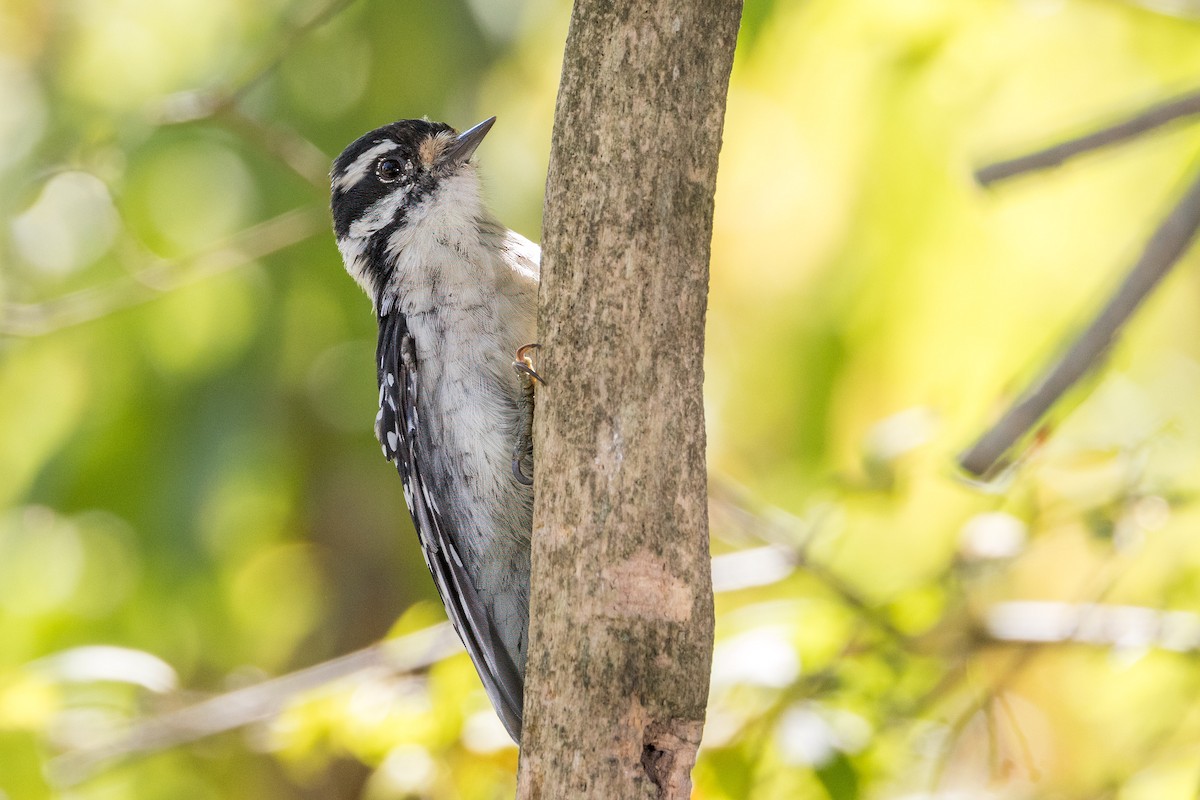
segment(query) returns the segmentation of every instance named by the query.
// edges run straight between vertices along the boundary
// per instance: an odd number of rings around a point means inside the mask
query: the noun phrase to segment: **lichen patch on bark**
[[[606,596],[598,599],[596,606],[609,615],[685,623],[691,618],[694,600],[693,590],[686,582],[676,575],[665,561],[647,549],[642,549],[616,564],[602,568],[602,581]]]

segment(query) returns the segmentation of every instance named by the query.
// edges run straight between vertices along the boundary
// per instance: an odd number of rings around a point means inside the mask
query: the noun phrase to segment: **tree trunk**
[[[545,207],[539,335],[544,346],[537,367],[549,384],[538,387],[535,425],[536,479],[530,636],[518,796],[522,798],[687,798],[704,720],[713,640],[713,616],[707,521],[703,397],[703,344],[714,189],[729,75],[741,12],[741,0],[575,0],[557,106]]]

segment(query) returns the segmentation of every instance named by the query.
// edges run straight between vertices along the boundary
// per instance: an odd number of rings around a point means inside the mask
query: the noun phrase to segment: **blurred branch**
[[[892,624],[884,612],[872,605],[853,588],[828,568],[811,560],[808,553],[809,536],[801,543],[794,531],[781,526],[776,520],[780,516],[792,517],[781,510],[776,509],[773,514],[764,514],[751,510],[745,494],[731,482],[714,480],[710,486],[709,503],[714,517],[725,516],[744,534],[767,544],[769,548],[761,548],[730,555],[757,561],[757,569],[763,569],[768,549],[776,561],[766,574],[759,573],[759,585],[770,583],[768,576],[780,581],[797,568],[802,568],[832,591],[845,603],[878,628],[895,640],[904,641],[908,638]],[[732,561],[726,566],[714,557],[713,564],[714,591],[729,591],[727,583],[735,582],[729,574],[737,568],[738,562]],[[781,572],[780,561],[791,568],[786,572]]]
[[[244,265],[300,242],[325,229],[327,224],[323,213],[311,206],[287,212],[239,232],[223,242],[186,258],[161,262],[133,272],[128,277],[68,294],[39,303],[28,304],[0,303],[0,335],[29,337],[42,335],[100,318],[116,311],[136,305],[179,287]]]
[[[263,55],[239,77],[230,81],[224,86],[180,92],[167,97],[155,115],[159,124],[179,124],[208,118],[235,104],[259,83],[275,71],[300,39],[333,19],[352,5],[357,0],[333,0],[318,9],[308,18],[291,24],[275,39],[273,45],[263,49]]]
[[[274,47],[268,50],[262,61],[255,67],[251,68],[240,80],[234,82],[227,90],[228,102],[234,102],[242,97],[262,80],[276,70],[298,41],[318,28],[328,23],[358,0],[333,0],[320,7],[308,18],[292,25],[280,36],[276,39]]]
[[[1035,646],[1045,641],[1034,642],[1011,639],[997,639],[1002,642],[1019,644],[1017,651],[1000,672],[987,683],[948,724],[950,742],[959,737],[973,717],[982,711],[1018,679],[1025,670],[1045,649]],[[1081,602],[1054,604],[1090,610],[1086,613],[1074,616],[1070,621],[1071,627],[1061,627],[1057,630],[1069,640],[1079,632],[1092,627],[1091,616],[1097,609],[1116,608],[1103,602],[1113,590],[1123,571],[1124,566],[1117,557],[1111,557],[1100,565],[1088,582],[1088,588],[1080,594]],[[918,701],[913,709],[927,709],[938,699],[969,677],[970,670],[963,668],[955,671],[936,686],[933,692]],[[949,743],[943,750],[932,775],[931,788],[939,788],[953,750]],[[987,640],[987,630],[984,637],[974,636],[974,644],[981,644]],[[914,714],[906,714],[905,718],[911,718]],[[1008,603],[998,603],[999,608]]]
[[[220,111],[217,118],[234,132],[250,142],[255,143],[311,184],[319,188],[323,195],[329,191],[329,170],[332,159],[309,140],[291,128],[280,124],[269,124],[252,117],[236,106],[229,106]]]
[[[1074,643],[1131,649],[1157,648],[1177,652],[1200,652],[1200,615],[1184,611],[1172,611],[1136,606],[1046,601],[1010,601],[998,603],[987,610],[983,631],[995,641],[1033,643]]]
[[[775,584],[795,573],[796,559],[793,551],[774,545],[758,547],[712,557],[712,575],[713,591],[717,593],[735,591]]]
[[[409,635],[381,643],[329,661],[251,686],[226,693],[178,710],[165,713],[134,724],[127,730],[100,744],[61,755],[47,763],[47,772],[53,784],[59,787],[71,786],[86,780],[116,762],[147,755],[269,719],[279,714],[299,694],[371,669],[383,668],[396,675],[415,673],[461,650],[461,643],[448,623],[442,623]]]
[[[34,337],[93,320],[150,299],[194,280],[234,268],[299,242],[325,228],[325,217],[309,207],[282,214],[238,233],[225,242],[187,258],[163,262],[132,273],[130,277],[35,304],[0,303],[0,335]],[[257,144],[313,185],[327,190],[329,158],[306,138],[285,126],[268,124],[250,116],[237,106],[239,99],[274,71],[299,40],[347,9],[356,0],[332,0],[306,19],[290,26],[262,58],[241,77],[220,88],[179,92],[164,99],[153,115],[157,124],[170,125],[215,118],[246,140]]]
[[[1200,114],[1200,90],[1153,106],[1123,121],[1082,136],[1018,157],[986,165],[975,172],[975,179],[981,186],[988,187],[998,182],[1024,174],[1059,166],[1074,157],[1097,149],[1122,143],[1185,117]]]
[[[1119,331],[1147,296],[1186,252],[1200,227],[1200,171],[1178,203],[1148,241],[1140,257],[1111,298],[1061,359],[1056,363],[1016,401],[995,425],[981,436],[959,459],[960,467],[975,477],[988,477],[996,473],[1001,460],[1012,447],[1031,430],[1055,402],[1099,361],[1113,343]]]
[[[331,158],[310,141],[291,128],[279,123],[267,123],[253,117],[235,103],[232,98],[210,90],[190,90],[175,93],[164,99],[155,116],[157,123],[163,125],[180,125],[203,121],[215,121],[223,124],[234,133],[249,142],[257,145],[288,167],[305,180],[323,190],[328,190],[328,171]]]
[[[264,56],[241,76],[225,85],[214,88],[181,91],[166,97],[152,114],[157,124],[176,125],[212,119],[222,122],[246,139],[256,143],[306,180],[324,190],[328,190],[328,170],[331,159],[311,142],[291,128],[278,124],[269,124],[251,117],[239,105],[239,101],[258,84],[277,70],[283,60],[300,39],[329,22],[352,5],[357,0],[334,0],[320,8],[309,18],[293,24],[277,38]]]
[[[47,769],[53,783],[61,788],[78,784],[110,766],[129,759],[149,755],[260,722],[278,715],[301,694],[372,669],[383,668],[398,676],[419,671],[462,650],[461,643],[447,622],[401,638],[384,642],[255,685],[225,693],[133,724],[130,728],[95,746],[66,753],[50,761]],[[773,583],[795,572],[794,551],[774,544],[714,557],[712,566],[715,591],[733,591]]]
[[[1126,4],[1142,8],[1160,14],[1185,19],[1200,19],[1200,1],[1196,0],[1123,0]]]
[[[1153,608],[1104,604],[1098,600],[1093,602],[1015,601],[997,603],[988,610],[983,633],[997,642],[1024,644],[984,691],[980,692],[949,725],[951,739],[957,738],[977,713],[987,713],[991,703],[997,702],[1005,706],[1004,692],[1043,650],[1035,645],[1074,643],[1138,650],[1154,646],[1176,652],[1195,652],[1200,649],[1200,615],[1179,611],[1164,611]],[[946,747],[934,773],[930,788],[939,789],[953,747]],[[1024,733],[1009,708],[1011,726],[1021,745],[1027,762],[1033,761]],[[1100,598],[1108,594],[1115,581],[1114,577],[1101,592]],[[994,722],[988,719],[989,733]]]
[[[986,713],[991,703],[1001,697],[1005,689],[1010,686],[1028,666],[1040,651],[1031,647],[1026,647],[1015,653],[998,677],[983,691],[973,698],[964,710],[947,725],[947,744],[942,749],[931,775],[930,786],[931,792],[935,794],[940,790],[954,750],[954,741],[960,738],[970,722],[980,713]],[[959,681],[965,679],[967,675],[965,670],[957,673]],[[988,719],[988,733],[992,733],[992,720]]]

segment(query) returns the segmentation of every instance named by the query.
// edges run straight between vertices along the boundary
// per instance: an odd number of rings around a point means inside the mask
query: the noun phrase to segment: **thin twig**
[[[986,709],[989,704],[1017,679],[1037,655],[1044,651],[1032,647],[1025,647],[1015,653],[998,677],[987,688],[971,699],[967,705],[947,726],[947,740],[946,745],[939,755],[933,767],[929,783],[931,794],[936,795],[942,788],[942,783],[953,755],[954,745],[975,715]]]
[[[459,640],[448,623],[442,623],[397,639],[380,643],[329,661],[138,722],[112,738],[95,746],[69,752],[48,762],[47,772],[53,784],[62,788],[78,784],[117,762],[158,752],[270,719],[282,711],[302,693],[371,669],[383,668],[398,676],[422,670],[460,650]]]
[[[902,644],[909,638],[894,625],[883,610],[879,609],[828,567],[812,560],[808,551],[812,536],[785,529],[767,515],[751,510],[744,490],[729,481],[714,481],[710,487],[709,500],[710,508],[729,517],[738,527],[741,532],[773,548],[777,557],[788,560],[793,568],[802,568],[878,629]],[[791,516],[779,511],[775,516]],[[724,579],[724,574],[720,571],[714,574]],[[779,580],[787,574],[780,571]],[[759,553],[759,557],[765,557],[765,553]]]
[[[332,0],[306,20],[294,25],[282,36],[276,40],[273,52],[256,67],[229,89],[229,98],[231,102],[241,98],[267,76],[274,72],[280,65],[286,56],[293,51],[297,42],[318,28],[323,26],[348,9],[357,0]]]
[[[930,787],[935,792],[941,788],[941,782],[953,752],[953,745],[973,716],[1015,683],[1038,655],[1047,651],[1039,644],[1022,643],[1002,670],[981,689],[954,718],[947,723],[949,734],[946,747],[941,753],[931,775]],[[1110,558],[1099,565],[1088,580],[1086,590],[1080,593],[1079,603],[1090,609],[1103,608],[1105,602],[1114,589],[1122,573],[1122,566],[1117,558]],[[1078,629],[1084,629],[1092,623],[1086,613],[1074,619],[1074,623]],[[917,707],[929,708],[927,700],[923,698],[918,700]],[[912,719],[914,714],[903,714],[899,718]],[[1067,639],[1074,638],[1073,632],[1068,632]],[[940,694],[944,689],[940,684],[937,688]],[[959,674],[966,676],[966,669]]]
[[[975,174],[976,181],[984,187],[1020,175],[1059,166],[1069,159],[1094,150],[1124,142],[1184,117],[1200,114],[1200,92],[1195,92],[1156,105],[1128,119],[1085,135],[1018,157],[990,164],[978,169]]]
[[[300,39],[329,22],[352,5],[357,0],[332,0],[306,20],[293,24],[267,47],[264,55],[235,79],[215,88],[186,90],[167,96],[153,114],[158,124],[179,124],[209,118],[240,100],[263,80],[275,72]]]
[[[1065,355],[1022,395],[993,427],[982,435],[959,459],[959,467],[977,478],[988,477],[998,473],[1001,460],[1010,449],[1033,428],[1055,402],[1096,364],[1113,344],[1120,329],[1148,295],[1186,252],[1200,226],[1200,171],[1182,198],[1148,241],[1140,257],[1123,282],[1100,312],[1074,343]]]
[[[0,335],[27,337],[39,336],[96,319],[146,301],[191,282],[239,267],[302,241],[324,229],[326,224],[323,214],[311,206],[287,212],[243,230],[221,243],[189,257],[157,263],[132,271],[127,277],[57,297],[44,302],[27,304],[0,303]]]
[[[332,0],[306,20],[293,25],[276,39],[269,52],[242,75],[222,86],[179,91],[164,98],[150,111],[154,122],[160,125],[179,125],[205,120],[214,120],[224,124],[246,140],[259,144],[269,153],[313,185],[327,189],[329,157],[296,130],[277,122],[267,123],[246,112],[239,102],[253,89],[277,70],[299,40],[332,20],[351,6],[357,0]]]
[[[309,183],[320,189],[323,195],[329,188],[329,170],[332,159],[308,139],[289,126],[277,122],[268,123],[255,118],[235,104],[222,109],[214,119],[249,143],[256,144]]]

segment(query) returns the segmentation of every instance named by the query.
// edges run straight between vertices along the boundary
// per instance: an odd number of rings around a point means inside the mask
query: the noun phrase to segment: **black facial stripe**
[[[361,218],[374,203],[391,193],[411,184],[414,180],[420,182],[430,177],[419,170],[409,178],[403,178],[389,184],[379,180],[375,172],[375,165],[381,159],[392,158],[402,163],[420,164],[420,147],[422,143],[441,132],[454,130],[447,125],[423,120],[401,120],[366,134],[347,147],[334,162],[331,174],[331,205],[335,232],[340,237],[346,236],[354,220]],[[369,164],[359,164],[360,170],[353,170],[357,162],[368,152],[386,144],[395,145],[381,150]],[[428,193],[430,187],[417,186],[412,188],[406,206],[417,202]],[[350,185],[340,185],[352,170],[362,175]]]
[[[375,205],[396,192],[404,192],[405,196],[391,220],[379,220],[384,224],[372,234],[366,243],[361,256],[378,308],[384,307],[382,294],[390,279],[393,266],[387,252],[388,241],[406,222],[408,210],[423,201],[435,190],[439,177],[421,167],[420,147],[438,133],[454,131],[448,125],[420,120],[401,120],[368,133],[354,142],[335,160],[331,174],[331,207],[335,233],[339,239],[347,237],[356,220],[363,219]],[[384,183],[375,172],[378,161],[389,158],[414,165],[415,169],[391,183]]]
[[[378,308],[383,308],[383,293],[390,279],[393,268],[393,262],[387,251],[388,244],[393,234],[407,224],[409,210],[427,198],[435,189],[436,179],[429,175],[423,175],[411,184],[405,203],[399,208],[395,216],[381,228],[372,234],[367,241],[363,256],[366,262],[372,281],[373,294]]]
[[[344,192],[337,194],[332,206],[335,233],[339,238],[346,236],[352,223],[363,216],[371,206],[398,187],[396,184],[386,186],[364,180]]]
[[[369,265],[369,270],[373,283],[373,293],[376,308],[382,308],[384,291],[390,280],[394,267],[392,260],[388,258],[386,251],[388,243],[392,235],[406,224],[407,220],[403,210],[400,215],[371,237],[365,252],[365,257]]]

